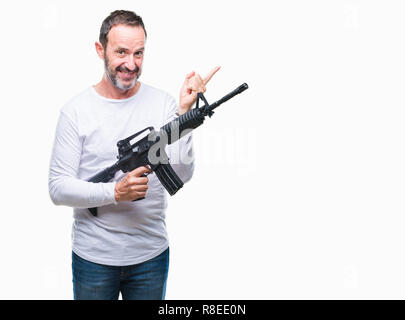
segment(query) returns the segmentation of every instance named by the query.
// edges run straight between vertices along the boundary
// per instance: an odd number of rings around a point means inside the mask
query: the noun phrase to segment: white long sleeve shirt
[[[72,99],[62,108],[57,126],[49,174],[49,191],[52,201],[57,205],[66,205],[74,208],[74,221],[72,229],[72,248],[75,253],[86,260],[106,265],[123,266],[144,262],[158,255],[168,247],[168,240],[165,223],[165,211],[167,206],[166,191],[160,183],[155,174],[150,174],[146,199],[134,202],[115,202],[114,193],[115,183],[126,175],[120,170],[109,183],[92,183],[86,181],[99,172],[117,161],[117,142],[151,125],[157,130],[166,123],[176,117],[177,106],[174,98],[162,91],[142,83],[136,95],[126,99],[108,99],[99,95],[94,88],[90,87]],[[166,148],[174,170],[185,183],[191,178],[194,167],[191,133]],[[98,217],[93,217],[87,208],[98,207]]]

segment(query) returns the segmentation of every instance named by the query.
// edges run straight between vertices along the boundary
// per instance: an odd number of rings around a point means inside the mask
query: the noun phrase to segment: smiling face
[[[121,24],[112,27],[108,34],[108,41],[105,48],[99,53],[103,56],[106,76],[111,82],[113,86],[121,90],[126,91],[134,87],[137,80],[141,75],[145,44],[145,34],[143,28],[139,26],[130,26]]]

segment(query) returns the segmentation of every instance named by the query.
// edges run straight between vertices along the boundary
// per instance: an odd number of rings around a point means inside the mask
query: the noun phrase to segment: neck
[[[113,86],[111,82],[105,74],[104,73],[102,80],[97,84],[94,87],[97,92],[97,93],[106,98],[113,99],[125,99],[130,97],[136,94],[139,89],[140,85],[139,81],[136,82],[133,88],[124,91]]]

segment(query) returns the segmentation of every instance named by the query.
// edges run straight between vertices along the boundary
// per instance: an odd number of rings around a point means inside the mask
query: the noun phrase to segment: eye
[[[143,51],[137,51],[136,53],[135,51],[135,56],[138,57],[142,57],[143,55]]]
[[[119,50],[117,51],[118,55],[123,56],[125,54],[125,50]]]

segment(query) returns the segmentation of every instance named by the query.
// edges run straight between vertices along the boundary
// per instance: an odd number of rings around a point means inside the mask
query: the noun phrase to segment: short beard
[[[123,91],[126,91],[132,89],[135,85],[141,74],[140,70],[139,69],[137,65],[135,71],[134,69],[135,75],[135,76],[131,83],[127,85],[124,85],[119,79],[117,74],[119,67],[115,71],[110,69],[109,65],[109,61],[106,55],[104,55],[104,65],[105,73],[111,82],[113,86]],[[128,72],[129,70],[125,68]]]

